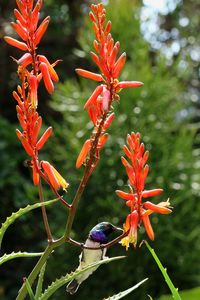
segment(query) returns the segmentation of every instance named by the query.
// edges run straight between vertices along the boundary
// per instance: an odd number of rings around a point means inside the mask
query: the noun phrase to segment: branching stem
[[[42,213],[43,221],[46,232],[47,233],[48,243],[51,244],[53,239],[52,236],[51,230],[49,224],[47,215],[45,206],[43,206],[41,207]],[[43,203],[44,201],[44,197],[42,187],[41,180],[39,180],[39,184],[38,187],[40,202]]]

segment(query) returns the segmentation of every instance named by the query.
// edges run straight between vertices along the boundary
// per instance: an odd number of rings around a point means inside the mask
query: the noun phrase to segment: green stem
[[[154,249],[151,248],[147,241],[145,241],[145,243],[147,247],[154,259],[163,275],[163,277],[164,277],[167,284],[169,288],[170,289],[174,299],[177,300],[181,300],[181,298],[178,292],[178,291],[177,287],[176,289],[170,278],[168,274],[167,275],[167,271],[166,268],[164,268],[161,262],[155,252]]]
[[[65,243],[69,237],[74,219],[78,205],[79,201],[84,190],[88,180],[91,174],[90,172],[93,164],[95,162],[96,156],[95,156],[98,143],[107,114],[106,112],[103,116],[97,132],[96,132],[93,143],[90,153],[90,157],[87,164],[81,181],[79,187],[73,200],[72,205],[69,211],[65,233],[63,237],[56,241],[53,241],[48,245],[43,254],[37,263],[27,279],[31,287],[35,280],[45,262],[46,262],[48,258],[54,249],[61,245]],[[27,293],[26,285],[24,284],[23,284],[16,299],[17,300],[23,300],[25,297]]]
[[[91,173],[92,167],[96,159],[96,150],[98,145],[100,134],[101,136],[103,126],[107,115],[107,113],[104,113],[103,115],[97,131],[95,134],[94,138],[90,152],[90,157],[87,163],[83,176],[78,189],[72,203],[69,213],[68,217],[64,236],[66,240],[69,238],[71,230],[75,216],[79,202],[80,200],[86,185],[90,177]]]
[[[42,267],[47,260],[50,255],[53,251],[54,249],[61,245],[65,243],[65,240],[63,236],[62,238],[58,240],[47,246],[43,254],[28,277],[27,279],[31,287],[32,285],[40,271]],[[25,283],[24,283],[19,291],[18,295],[16,299],[17,300],[24,300],[27,293],[27,291]]]
[[[45,206],[43,206],[41,207],[42,213],[43,221],[47,235],[48,241],[48,243],[52,243],[52,237],[51,230],[49,224],[47,215]],[[39,184],[38,187],[40,202],[42,203],[44,202],[44,198],[42,188],[41,180],[39,180]]]

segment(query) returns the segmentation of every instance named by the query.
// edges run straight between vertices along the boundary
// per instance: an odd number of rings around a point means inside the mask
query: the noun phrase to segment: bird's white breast
[[[80,263],[78,269],[80,270],[91,264],[99,261],[103,259],[106,252],[106,248],[102,249],[98,249],[96,250],[88,249],[83,249],[83,250],[79,258],[80,259]],[[89,270],[76,278],[76,280],[80,283],[89,277],[98,267],[99,266],[95,267],[94,267]],[[92,248],[98,248],[100,247],[100,243],[92,241],[93,240],[87,239],[84,245],[84,246]]]

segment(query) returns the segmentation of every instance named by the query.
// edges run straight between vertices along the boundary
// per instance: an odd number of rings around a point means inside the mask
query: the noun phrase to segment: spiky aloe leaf
[[[110,297],[103,299],[106,300],[118,300],[124,297],[129,294],[136,289],[142,284],[148,280],[148,278],[145,278],[145,279],[141,281],[132,287],[124,291]]]
[[[125,256],[117,256],[119,257],[107,258],[105,259],[90,265],[85,268],[81,270],[76,270],[76,271],[61,277],[61,278],[56,279],[56,281],[51,283],[51,284],[44,292],[39,299],[40,300],[45,300],[49,299],[49,297],[55,293],[57,289],[58,289],[62,286],[75,278],[85,272],[94,267],[100,266],[100,265],[104,264],[120,259],[125,258]]]
[[[32,205],[27,205],[26,207],[22,208],[21,208],[16,212],[12,213],[11,216],[7,217],[6,221],[3,223],[0,229],[0,247],[1,249],[1,245],[4,234],[7,229],[15,220],[23,215],[28,212],[34,209],[38,208],[42,206],[46,206],[58,201],[58,199],[53,199],[55,200],[51,200],[41,203],[36,203]]]
[[[20,252],[13,252],[9,254],[5,254],[1,257],[0,258],[0,265],[1,265],[6,262],[13,259],[17,258],[26,257],[35,257],[40,256],[44,253],[43,252],[39,253],[32,253],[24,252],[18,251]]]
[[[38,300],[42,293],[42,289],[44,276],[46,267],[46,262],[42,267],[38,278],[38,282],[37,284],[35,296],[36,300]]]
[[[27,289],[30,299],[31,300],[36,300],[35,296],[34,295],[33,291],[27,278],[25,278],[25,285]]]
[[[177,287],[176,289],[170,278],[168,274],[166,268],[164,268],[161,262],[155,252],[154,249],[151,248],[147,241],[145,241],[145,243],[148,249],[153,257],[159,268],[168,286],[171,291],[173,298],[173,299],[177,300],[181,300],[181,298],[178,292],[178,291]]]

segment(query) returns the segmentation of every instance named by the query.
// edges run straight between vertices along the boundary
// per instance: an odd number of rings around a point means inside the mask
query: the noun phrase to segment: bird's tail
[[[79,285],[80,285],[76,279],[74,279],[67,285],[66,290],[68,292],[72,295],[78,290]]]

